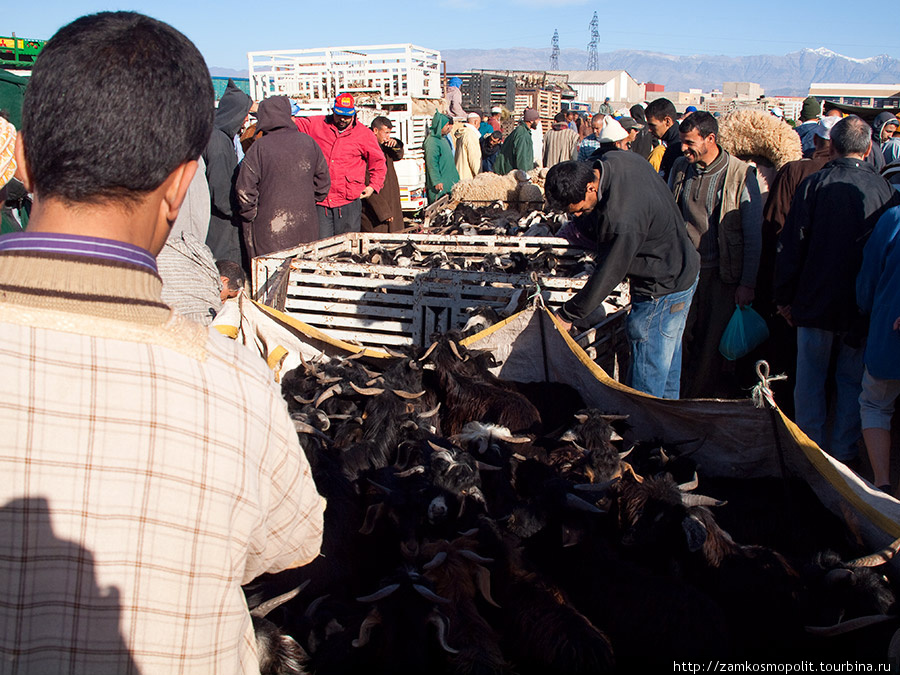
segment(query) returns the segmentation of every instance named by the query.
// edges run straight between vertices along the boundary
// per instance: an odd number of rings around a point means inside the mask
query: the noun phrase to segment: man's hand
[[[365,188],[360,195],[361,200],[362,199],[366,199],[370,197],[376,191],[370,186],[366,186]]]
[[[793,327],[794,325],[792,317],[791,307],[790,305],[784,306],[778,305],[777,310],[778,314],[782,316],[785,319],[789,326]],[[900,318],[898,318],[898,322],[900,322]],[[896,329],[897,324],[895,324]]]
[[[735,291],[735,303],[742,307],[749,305],[755,299],[755,293],[754,289],[740,284]]]
[[[442,192],[444,188],[443,183],[439,183],[435,185],[434,184],[434,188],[435,192]]]
[[[396,146],[398,144],[397,143],[396,139],[392,138],[388,138],[382,145],[386,147],[392,148]]]
[[[555,315],[557,320],[567,332],[571,329],[572,323],[567,320],[558,312]]]

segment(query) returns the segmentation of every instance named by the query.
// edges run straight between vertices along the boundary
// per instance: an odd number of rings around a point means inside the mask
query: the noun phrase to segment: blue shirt
[[[886,211],[878,221],[864,249],[862,265],[856,283],[857,302],[862,311],[870,315],[869,334],[865,351],[865,364],[871,375],[880,379],[900,380],[900,332],[893,329],[893,324],[900,315],[900,205]]]

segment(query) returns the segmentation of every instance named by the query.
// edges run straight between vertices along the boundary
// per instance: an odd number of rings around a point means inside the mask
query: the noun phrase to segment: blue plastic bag
[[[747,355],[769,337],[769,331],[765,321],[751,306],[747,305],[743,307],[737,306],[720,340],[719,351],[725,358],[732,361]]]

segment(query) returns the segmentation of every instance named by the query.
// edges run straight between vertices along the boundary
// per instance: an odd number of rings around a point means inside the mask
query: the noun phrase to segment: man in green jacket
[[[447,135],[452,127],[449,117],[437,111],[433,118],[429,134],[423,142],[426,176],[426,186],[428,202],[433,203],[442,196],[451,192],[452,188],[459,180],[459,175],[455,165],[454,152],[449,139]]]
[[[494,172],[503,176],[516,168],[525,171],[529,171],[535,167],[533,142],[531,132],[540,122],[540,117],[538,111],[532,108],[526,108],[523,115],[523,121],[512,131],[504,142],[494,165]]]

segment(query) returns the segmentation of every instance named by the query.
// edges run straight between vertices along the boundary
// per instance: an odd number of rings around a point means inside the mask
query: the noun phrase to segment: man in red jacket
[[[295,117],[294,121],[300,131],[309,135],[317,142],[327,160],[331,181],[331,188],[325,200],[317,203],[320,238],[360,231],[361,200],[382,189],[386,174],[386,164],[383,153],[373,132],[367,126],[357,123],[354,96],[345,93],[337,96],[331,116]],[[369,180],[366,184],[367,168]]]

